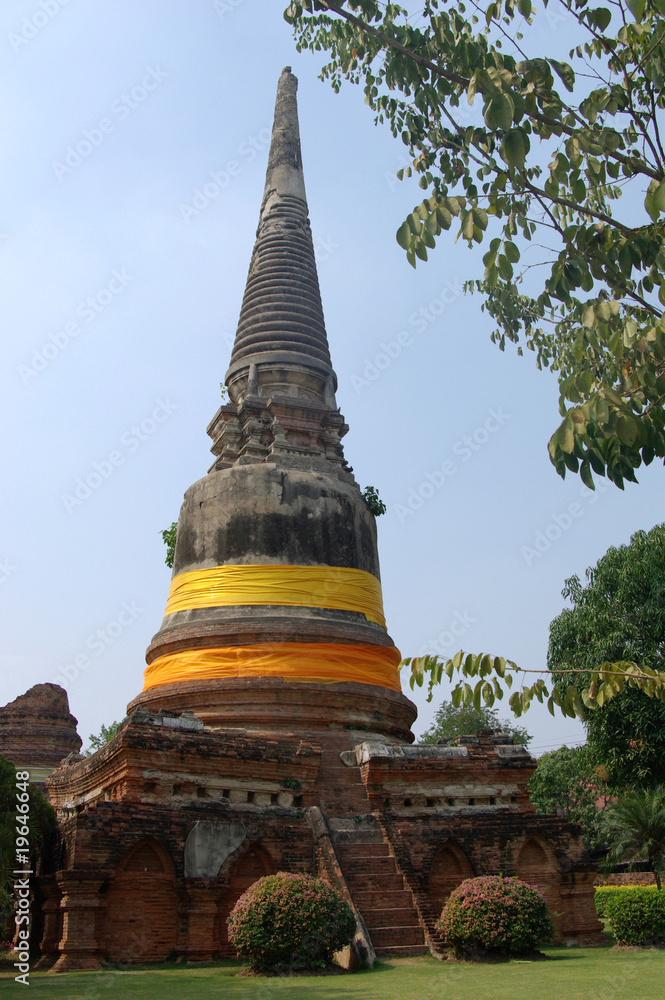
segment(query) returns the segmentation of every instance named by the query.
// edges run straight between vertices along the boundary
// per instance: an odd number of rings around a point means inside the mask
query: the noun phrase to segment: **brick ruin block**
[[[50,683],[36,684],[25,693],[0,709],[0,754],[14,763],[16,768],[30,771],[32,780],[39,783],[43,782],[51,771],[69,754],[80,750],[82,742],[77,732],[77,720],[71,715],[66,691],[58,685]]]

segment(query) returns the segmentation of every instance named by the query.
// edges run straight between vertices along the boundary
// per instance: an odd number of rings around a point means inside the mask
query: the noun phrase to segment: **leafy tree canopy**
[[[585,586],[576,575],[567,580],[562,593],[572,603],[551,623],[547,665],[563,687],[567,684],[566,670],[578,669],[573,682],[580,692],[589,685],[590,677],[597,664],[605,661],[630,660],[660,671],[665,670],[665,528],[665,524],[633,534],[628,545],[610,548],[594,567],[587,569]],[[665,783],[665,704],[636,690],[626,691],[620,699],[606,704],[602,687],[597,696],[598,709],[586,715],[589,760],[592,764],[605,766],[611,786],[616,787]]]
[[[284,15],[293,24],[298,48],[323,51],[331,58],[321,73],[338,91],[343,79],[363,85],[366,103],[407,147],[413,165],[400,174],[416,174],[427,196],[398,228],[397,238],[411,264],[425,260],[444,231],[470,245],[486,243],[483,276],[466,287],[483,295],[483,306],[496,324],[491,337],[503,350],[507,341],[535,352],[537,364],[558,373],[561,421],[549,443],[550,458],[562,478],[569,469],[593,489],[593,474],[605,475],[621,489],[625,480],[636,481],[635,469],[665,455],[665,154],[662,135],[665,100],[665,0],[609,0],[602,6],[586,0],[544,0],[538,15],[530,0],[427,0],[410,14],[403,6],[371,0],[294,0]],[[565,62],[548,57],[546,33],[535,30],[553,8],[564,14],[571,41],[578,41]],[[482,113],[469,116],[468,107],[476,102]]]
[[[86,756],[90,756],[113,739],[117,734],[123,725],[124,719],[120,721],[115,721],[108,726],[102,725],[98,735],[91,734],[89,737],[89,747],[86,752]]]
[[[556,814],[568,822],[580,824],[585,848],[592,852],[603,848],[606,841],[602,811],[596,803],[606,804],[607,786],[591,765],[586,747],[570,748],[564,746],[540,757],[535,771],[528,784],[531,800],[538,814]]]
[[[517,726],[499,719],[497,710],[482,705],[478,710],[472,705],[461,705],[457,707],[445,699],[435,715],[433,723],[420,740],[424,744],[433,744],[451,740],[459,736],[475,734],[484,729],[499,729],[512,736],[515,744],[527,745],[532,738],[525,728]]]

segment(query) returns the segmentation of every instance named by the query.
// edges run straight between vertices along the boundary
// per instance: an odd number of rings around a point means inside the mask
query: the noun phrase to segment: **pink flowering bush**
[[[239,956],[248,960],[253,968],[260,970],[321,968],[330,963],[333,953],[349,944],[355,935],[355,919],[351,909],[338,892],[321,879],[304,874],[281,873],[258,879],[237,901],[228,919],[229,940],[236,948]]]
[[[475,956],[486,953],[505,956],[529,952],[552,939],[554,932],[545,898],[539,889],[516,878],[504,878],[500,876],[483,876],[465,880],[451,894],[444,908],[439,925],[448,943],[458,955]]]

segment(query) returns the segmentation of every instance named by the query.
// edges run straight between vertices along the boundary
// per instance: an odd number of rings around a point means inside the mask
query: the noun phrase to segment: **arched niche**
[[[431,863],[428,879],[427,892],[432,908],[439,916],[450,893],[463,881],[474,876],[473,870],[465,854],[459,845],[449,839],[439,847]]]
[[[238,898],[259,878],[276,873],[277,869],[270,853],[257,841],[247,847],[236,860],[230,872],[229,884],[222,891],[218,913],[215,923],[215,941],[219,954],[226,957],[234,957],[236,953],[228,941],[226,921]]]
[[[175,948],[177,933],[177,902],[174,881],[174,866],[166,849],[154,838],[146,838],[130,848],[122,857],[107,891],[99,942],[101,952],[111,961],[123,964],[132,964],[165,960]]]
[[[557,871],[556,863],[548,847],[541,837],[532,834],[524,843],[519,850],[516,861],[516,872],[518,877],[530,883],[536,883],[545,877],[550,876]]]

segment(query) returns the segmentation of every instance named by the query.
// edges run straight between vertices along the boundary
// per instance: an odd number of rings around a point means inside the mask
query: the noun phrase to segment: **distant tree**
[[[568,822],[580,824],[585,848],[593,852],[605,846],[606,838],[602,809],[598,807],[597,802],[604,799],[606,804],[607,786],[590,765],[586,748],[569,748],[564,746],[539,758],[536,770],[528,784],[531,800],[538,814],[556,814]]]
[[[16,854],[16,835],[17,791],[23,794],[23,781],[17,786],[16,769],[10,761],[0,756],[0,938],[13,910],[13,871],[17,867]],[[52,848],[56,834],[55,812],[35,784],[28,784],[28,810],[27,817],[30,867],[38,872],[44,858]]]
[[[15,866],[13,854],[15,842],[15,770],[13,765],[4,758],[0,757],[0,938],[2,938],[4,929],[11,915],[12,909],[10,873]]]
[[[98,735],[91,734],[89,737],[89,747],[86,752],[86,756],[90,756],[113,739],[124,723],[124,719],[120,721],[115,721],[108,726],[102,725]]]
[[[499,719],[497,710],[485,706],[478,709],[471,705],[461,705],[457,707],[445,699],[436,713],[432,725],[419,741],[424,744],[433,744],[454,739],[455,737],[465,735],[474,735],[482,729],[500,729],[513,737],[515,744],[527,745],[532,738],[526,729]]]
[[[605,661],[636,661],[640,666],[662,671],[665,666],[665,525],[658,525],[648,532],[638,531],[631,537],[630,544],[609,549],[596,565],[586,570],[586,586],[576,575],[567,580],[562,593],[573,604],[551,622],[547,665],[562,686],[572,683],[581,693],[589,684],[589,673],[566,676],[568,670],[592,671]],[[606,767],[610,785],[614,788],[657,785],[665,782],[665,703],[629,688],[605,705],[599,692],[598,707],[586,714],[589,764]]]
[[[629,792],[607,809],[607,827],[610,840],[610,850],[607,861],[616,863],[646,860],[655,876],[658,891],[662,886],[662,877],[665,870],[665,789],[661,787],[655,789]]]

